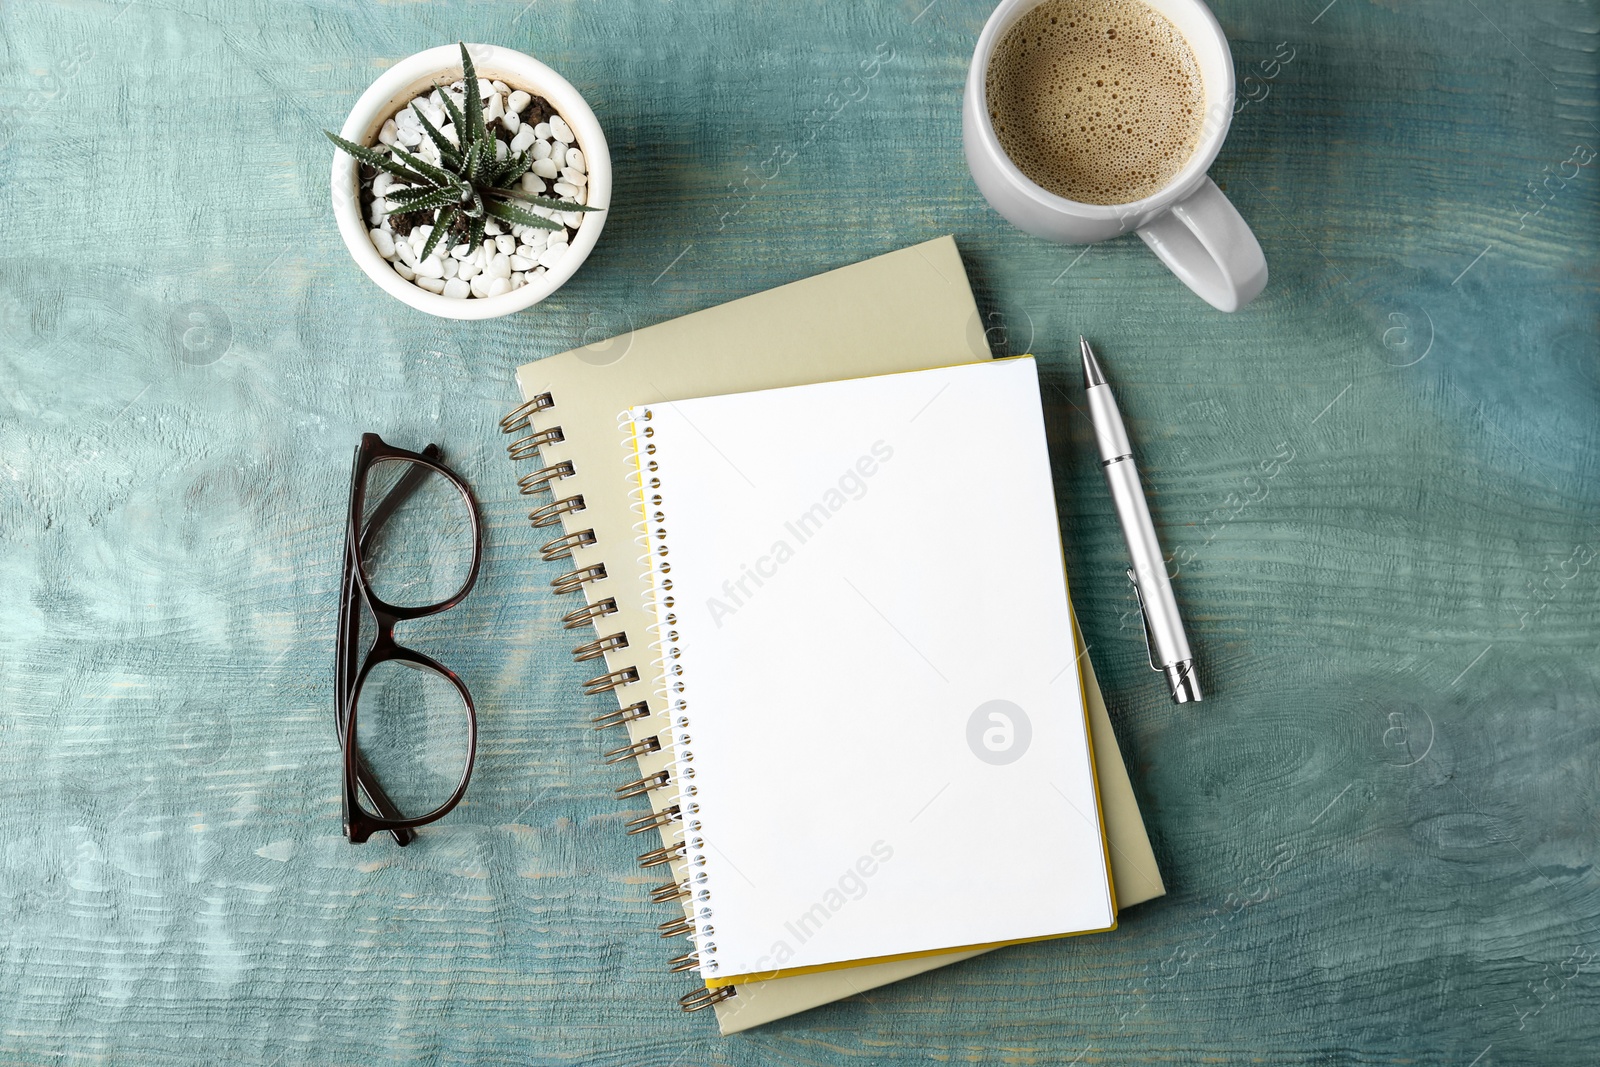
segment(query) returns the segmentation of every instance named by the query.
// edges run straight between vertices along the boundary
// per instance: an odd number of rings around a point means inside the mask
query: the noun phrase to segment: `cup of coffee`
[[[1027,233],[1062,243],[1091,244],[1134,230],[1176,275],[1207,302],[1224,311],[1235,311],[1262,291],[1269,275],[1263,253],[1249,226],[1206,173],[1226,136],[1234,108],[1235,80],[1229,45],[1216,19],[1201,0],[1004,0],[990,17],[979,38],[964,92],[963,129],[966,160],[979,190],[999,213]]]

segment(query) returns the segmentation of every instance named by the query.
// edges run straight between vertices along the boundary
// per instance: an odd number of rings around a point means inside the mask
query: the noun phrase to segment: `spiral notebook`
[[[666,879],[651,895],[677,915],[661,925],[662,936],[697,933],[685,894],[689,871],[680,854],[684,835],[668,719],[656,694],[658,651],[650,649],[651,590],[635,563],[633,502],[625,490],[632,459],[616,446],[616,414],[634,404],[969,362],[987,356],[984,334],[954,241],[943,238],[523,366],[516,377],[525,402],[504,421],[524,493],[550,501],[531,511],[535,526],[565,528],[543,548],[545,559],[559,562],[556,590],[583,601],[562,620],[574,630],[596,627],[596,639],[579,644],[574,655],[598,668],[584,688],[592,694],[613,693],[614,710],[595,715],[596,729],[627,735],[607,747],[606,759],[634,769],[617,794],[650,809],[630,824],[628,833],[659,838],[660,846],[641,853],[640,864]],[[722,1032],[731,1033],[976,955],[980,949],[698,988],[681,998],[685,1011],[713,1006]],[[1125,907],[1165,892],[1088,656],[1079,657],[1118,900]],[[678,951],[670,967],[690,971],[698,965],[693,951]],[[936,819],[937,803],[923,817]]]
[[[1115,911],[1074,639],[1035,362],[1024,358],[633,407],[627,423],[643,530],[637,541],[649,563],[669,725],[672,779],[678,782],[695,966],[712,989],[782,975],[1114,928]],[[973,526],[949,506],[954,490],[998,537],[992,551],[973,551]]]

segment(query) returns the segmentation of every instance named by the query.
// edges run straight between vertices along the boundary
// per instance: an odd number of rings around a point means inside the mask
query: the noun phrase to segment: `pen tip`
[[[1080,343],[1085,389],[1107,384],[1101,367],[1092,348],[1086,339],[1080,334]]]

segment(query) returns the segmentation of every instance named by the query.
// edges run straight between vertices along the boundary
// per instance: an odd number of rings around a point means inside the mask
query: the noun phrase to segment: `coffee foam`
[[[1030,179],[1057,195],[1086,204],[1123,204],[1147,197],[1167,185],[1193,153],[1199,141],[1204,109],[1202,83],[1193,49],[1170,21],[1139,0],[1046,0],[1011,26],[995,49],[985,77],[989,113],[1003,150]]]

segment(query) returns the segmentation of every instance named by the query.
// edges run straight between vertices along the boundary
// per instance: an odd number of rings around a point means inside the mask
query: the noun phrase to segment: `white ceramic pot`
[[[546,65],[522,53],[493,45],[466,45],[480,79],[497,80],[545,99],[572,129],[585,159],[589,177],[587,204],[603,210],[585,214],[566,253],[553,268],[519,288],[496,297],[457,299],[431,293],[400,277],[373,246],[360,204],[357,165],[349,155],[335,149],[332,166],[331,195],[334,214],[342,237],[356,263],[374,283],[399,300],[428,314],[455,319],[487,319],[518,311],[544,300],[578,270],[600,237],[610,203],[612,172],[607,140],[590,106],[570,83]],[[373,145],[383,124],[421,92],[462,78],[459,46],[453,44],[423,51],[399,61],[376,80],[356,102],[340,133],[357,144]]]

